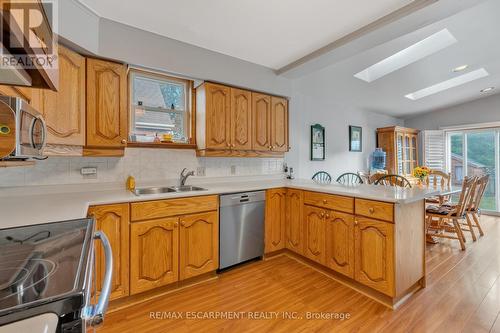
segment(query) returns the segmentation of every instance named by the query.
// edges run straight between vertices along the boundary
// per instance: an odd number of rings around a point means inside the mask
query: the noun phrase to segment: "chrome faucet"
[[[180,178],[180,186],[184,186],[186,181],[189,176],[194,176],[194,171],[190,171],[186,173],[185,173],[187,170],[187,168],[185,168],[181,171]]]

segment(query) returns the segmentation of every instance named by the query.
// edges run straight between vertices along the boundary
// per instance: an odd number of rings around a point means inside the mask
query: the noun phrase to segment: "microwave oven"
[[[45,147],[46,137],[46,124],[42,115],[24,100],[16,97],[0,96],[0,159],[9,160],[18,159],[22,160],[29,159],[44,159],[43,152]]]

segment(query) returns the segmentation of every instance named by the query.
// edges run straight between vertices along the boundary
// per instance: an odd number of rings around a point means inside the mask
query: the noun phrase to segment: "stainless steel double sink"
[[[187,185],[182,186],[162,187],[160,187],[138,188],[131,192],[138,196],[144,195],[148,195],[168,193],[190,192],[193,191],[203,191],[207,190],[207,189],[195,186]]]

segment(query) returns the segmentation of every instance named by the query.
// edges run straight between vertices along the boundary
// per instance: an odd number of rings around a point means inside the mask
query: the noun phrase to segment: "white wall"
[[[433,130],[441,128],[439,127],[466,125],[481,123],[494,122],[500,121],[500,94],[496,94],[491,96],[455,106],[420,115],[409,119],[405,119],[405,126],[425,130]]]
[[[355,108],[338,103],[335,94],[317,94],[309,89],[316,89],[309,79],[299,82],[293,95],[291,109],[293,115],[290,120],[290,142],[292,149],[285,159],[288,165],[295,168],[297,178],[309,179],[316,171],[326,171],[336,178],[344,172],[355,172],[368,169],[368,160],[370,155],[376,147],[376,129],[380,127],[402,125],[403,120]],[[326,161],[310,161],[310,126],[318,123],[325,127],[326,145]],[[361,126],[363,130],[363,143],[362,152],[349,152],[349,125]],[[317,82],[318,76],[308,78]]]

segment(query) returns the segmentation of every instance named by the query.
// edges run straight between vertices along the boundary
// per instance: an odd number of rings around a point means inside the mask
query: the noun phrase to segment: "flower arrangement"
[[[413,171],[413,176],[420,179],[421,183],[430,173],[430,168],[429,168],[425,166],[417,166]]]

